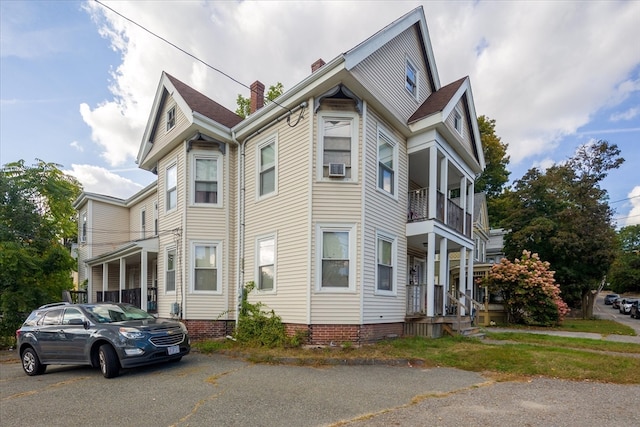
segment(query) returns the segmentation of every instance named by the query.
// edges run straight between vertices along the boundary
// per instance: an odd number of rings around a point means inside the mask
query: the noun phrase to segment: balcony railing
[[[445,195],[437,190],[436,195],[436,215],[435,219],[440,221],[462,234],[471,237],[472,225],[471,214],[467,213],[460,207],[450,199],[446,199],[447,209],[447,217],[445,222],[444,208],[445,206]],[[428,188],[421,188],[421,189],[410,191],[408,199],[407,222],[417,222],[429,219],[428,198]]]

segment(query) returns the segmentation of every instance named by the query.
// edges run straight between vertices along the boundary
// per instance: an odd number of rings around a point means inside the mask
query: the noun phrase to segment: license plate
[[[167,348],[168,354],[168,355],[172,355],[177,354],[180,352],[180,349],[178,345],[174,345],[176,346],[171,346]]]

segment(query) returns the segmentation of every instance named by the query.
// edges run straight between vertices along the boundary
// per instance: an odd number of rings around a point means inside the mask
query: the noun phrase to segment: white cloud
[[[633,107],[631,108],[630,108],[625,111],[619,113],[615,113],[611,115],[609,120],[613,122],[621,121],[622,120],[626,121],[631,120],[639,115],[640,115],[640,107]]]
[[[637,88],[629,73],[640,64],[640,50],[628,40],[640,39],[636,16],[640,16],[640,2],[423,2],[442,85],[465,75],[471,76],[477,112],[496,120],[496,132],[508,145],[512,163],[516,164],[529,157],[551,152],[562,136],[573,134],[603,107],[615,107]],[[192,2],[176,3],[119,1],[107,3],[114,9],[245,84],[258,80],[268,85],[279,82],[290,88],[310,73],[310,64],[320,57],[327,61],[353,47],[422,2]],[[114,49],[122,54],[122,63],[113,71],[112,100],[96,106],[81,105],[82,117],[92,129],[92,139],[103,149],[103,157],[113,166],[124,164],[136,155],[162,69],[169,72],[234,111],[237,93],[248,94],[248,90],[173,48],[94,2],[85,4]],[[611,24],[601,31],[603,21]]]
[[[80,152],[82,152],[84,151],[84,147],[78,142],[76,141],[72,141],[69,145],[75,149]]]
[[[544,159],[539,161],[534,162],[532,167],[534,168],[538,168],[539,170],[543,172],[547,170],[549,168],[556,164],[556,162],[552,159],[548,157]]]
[[[115,197],[126,199],[142,189],[142,186],[128,179],[122,177],[106,169],[92,165],[84,165],[72,164],[72,169],[64,172],[75,177],[83,186],[83,191],[109,195]]]
[[[640,223],[640,186],[635,186],[628,195],[631,208],[624,218],[619,221],[622,226],[639,225]]]

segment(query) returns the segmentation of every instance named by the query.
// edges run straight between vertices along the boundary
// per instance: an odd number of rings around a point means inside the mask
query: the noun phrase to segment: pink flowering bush
[[[551,325],[561,322],[569,311],[567,304],[560,298],[560,289],[554,278],[554,271],[549,270],[550,263],[541,261],[538,255],[525,250],[522,254],[522,258],[512,262],[504,258],[497,264],[493,265],[488,275],[483,281],[483,285],[488,286],[492,292],[500,292],[503,296],[508,323],[515,323]]]

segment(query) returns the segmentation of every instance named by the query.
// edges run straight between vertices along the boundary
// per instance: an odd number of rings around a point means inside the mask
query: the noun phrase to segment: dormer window
[[[406,62],[405,85],[405,87],[413,97],[417,98],[418,94],[418,90],[417,86],[418,82],[418,74],[417,67],[415,67],[411,61],[407,57]]]
[[[167,123],[167,131],[168,131],[174,127],[175,127],[176,121],[176,108],[174,105],[172,108],[167,111],[167,115],[166,119]]]
[[[454,112],[454,119],[453,121],[454,127],[459,134],[462,135],[462,116],[459,110],[457,108]]]

